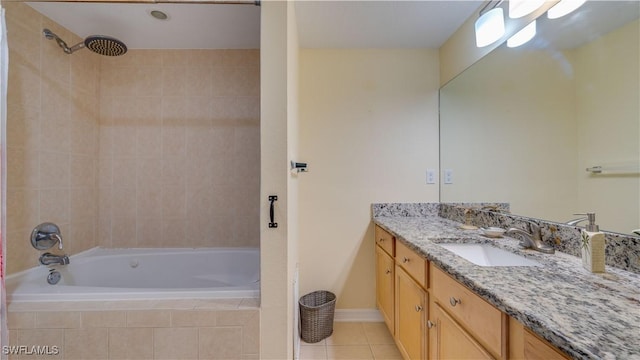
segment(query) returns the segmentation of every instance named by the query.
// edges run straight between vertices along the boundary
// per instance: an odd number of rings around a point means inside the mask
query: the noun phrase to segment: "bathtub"
[[[188,249],[184,248],[156,249],[110,249],[95,248],[70,257],[70,265],[40,266],[6,277],[7,301],[15,302],[98,300],[179,299],[258,298],[259,294],[260,271],[259,248],[208,248]],[[47,278],[50,268],[58,270],[62,276],[60,281],[54,285],[47,284]]]

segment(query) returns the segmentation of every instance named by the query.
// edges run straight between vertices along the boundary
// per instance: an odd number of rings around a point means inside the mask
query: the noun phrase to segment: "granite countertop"
[[[522,250],[518,245],[518,240],[508,237],[493,239],[482,236],[478,230],[460,230],[459,223],[432,215],[421,217],[374,217],[374,222],[393,234],[402,242],[445,271],[499,309],[521,322],[531,330],[574,358],[581,359],[640,359],[640,275],[608,266],[605,274],[593,274],[582,267],[580,258],[560,252],[553,254],[544,254],[531,250]],[[437,245],[444,242],[480,242],[489,243],[539,262],[544,266],[530,267],[483,267],[474,264]]]

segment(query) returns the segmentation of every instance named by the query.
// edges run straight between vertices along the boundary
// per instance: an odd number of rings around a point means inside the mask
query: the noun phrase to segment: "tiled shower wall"
[[[259,246],[258,222],[260,161],[259,104],[259,52],[254,50],[133,50],[121,57],[102,57],[100,79],[100,140],[98,177],[100,214],[99,244],[106,247],[144,247]]]
[[[99,56],[88,51],[68,56],[52,41],[46,40],[42,34],[42,28],[49,28],[71,44],[79,42],[79,38],[20,2],[3,2],[6,12],[10,60],[8,86],[7,127],[7,273],[13,273],[36,265],[40,252],[32,248],[30,241],[31,230],[41,222],[50,221],[58,224],[64,236],[64,252],[75,253],[96,246],[98,218],[96,176],[98,143],[98,80]]]
[[[64,240],[64,253],[72,254],[99,245],[105,247],[148,247],[259,246],[259,128],[259,50],[131,50],[123,56],[113,58],[96,55],[85,49],[68,56],[53,41],[43,38],[42,29],[48,27],[71,45],[82,40],[21,2],[5,2],[10,55],[7,121],[7,273],[13,273],[35,266],[40,253],[31,247],[29,238],[32,228],[46,220],[60,225]]]

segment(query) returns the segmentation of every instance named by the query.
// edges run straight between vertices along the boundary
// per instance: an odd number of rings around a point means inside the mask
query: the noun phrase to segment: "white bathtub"
[[[175,299],[255,298],[259,296],[260,267],[259,258],[259,248],[209,248],[187,249],[180,248],[162,249],[109,249],[96,248],[70,257],[70,265],[40,266],[7,277],[6,285],[9,302],[100,300]],[[58,270],[63,276],[58,284],[52,286],[46,282],[50,267]]]

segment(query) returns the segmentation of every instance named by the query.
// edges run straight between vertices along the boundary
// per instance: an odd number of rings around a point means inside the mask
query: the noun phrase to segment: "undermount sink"
[[[493,246],[489,244],[450,243],[440,244],[440,246],[473,263],[480,266],[542,266],[539,262],[527,258]]]

